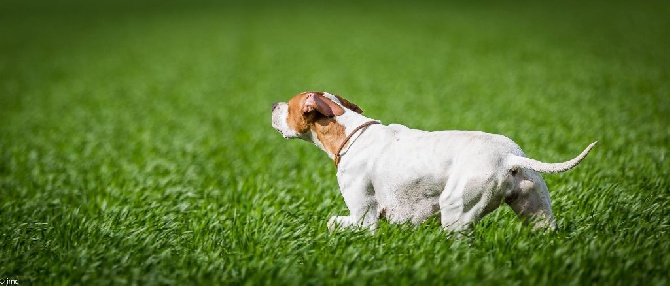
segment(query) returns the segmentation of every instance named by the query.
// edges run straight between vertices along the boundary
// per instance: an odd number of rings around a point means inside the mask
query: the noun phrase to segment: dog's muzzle
[[[279,132],[285,139],[291,138],[290,133],[290,129],[286,122],[286,112],[287,114],[286,108],[282,108],[282,106],[286,106],[286,104],[281,102],[276,102],[272,104],[272,124],[273,128]]]

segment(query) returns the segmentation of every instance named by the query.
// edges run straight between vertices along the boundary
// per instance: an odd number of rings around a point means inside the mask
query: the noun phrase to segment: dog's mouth
[[[284,139],[289,139],[289,136],[288,136],[281,131],[280,129],[276,128],[274,129],[281,134]]]
[[[301,134],[293,130],[289,126],[287,121],[288,111],[288,107],[286,103],[281,102],[273,104],[272,109],[272,127],[278,132],[286,139],[290,139],[300,137]]]
[[[276,117],[273,111],[272,122],[272,127],[278,132],[286,139],[290,138],[288,136],[280,127],[281,126],[278,121],[277,116]]]

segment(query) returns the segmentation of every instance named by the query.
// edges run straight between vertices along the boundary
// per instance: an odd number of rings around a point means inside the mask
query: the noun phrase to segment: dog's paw
[[[349,226],[350,225],[348,216],[331,216],[327,223],[328,230],[332,232]]]
[[[356,220],[349,216],[332,216],[328,221],[327,226],[330,232],[344,229],[358,231],[369,231],[374,234],[377,227],[377,221],[369,221],[365,224],[362,220]]]

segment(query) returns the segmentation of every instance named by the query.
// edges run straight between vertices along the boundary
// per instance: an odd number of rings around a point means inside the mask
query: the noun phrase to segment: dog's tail
[[[525,168],[534,170],[538,172],[547,173],[557,173],[566,171],[574,167],[582,161],[586,157],[589,152],[595,145],[598,141],[595,141],[588,146],[583,152],[576,157],[568,161],[560,163],[547,163],[532,159],[515,155],[510,155],[507,159],[506,165],[509,170],[516,170],[520,168]]]

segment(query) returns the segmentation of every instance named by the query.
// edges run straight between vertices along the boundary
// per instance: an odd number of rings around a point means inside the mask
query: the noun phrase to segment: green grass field
[[[670,275],[670,5],[645,1],[537,3],[532,1],[476,3],[398,2],[319,4],[308,1],[277,4],[256,2],[241,4],[211,2],[189,5],[187,1],[117,2],[90,4],[67,1],[38,3],[14,0],[0,2],[0,281],[16,280],[20,285],[79,284],[302,284],[505,284],[668,285]],[[332,215],[348,213],[335,182],[335,168],[324,153],[306,142],[284,140],[270,125],[270,105],[306,90],[324,90],[341,95],[360,105],[369,117],[428,130],[463,129],[503,134],[518,142],[530,157],[545,161],[562,161],[574,157],[592,140],[600,143],[574,171],[546,176],[560,230],[547,235],[523,227],[506,205],[487,217],[462,238],[447,237],[436,218],[418,227],[382,223],[375,235],[362,232],[328,232],[325,221]]]

